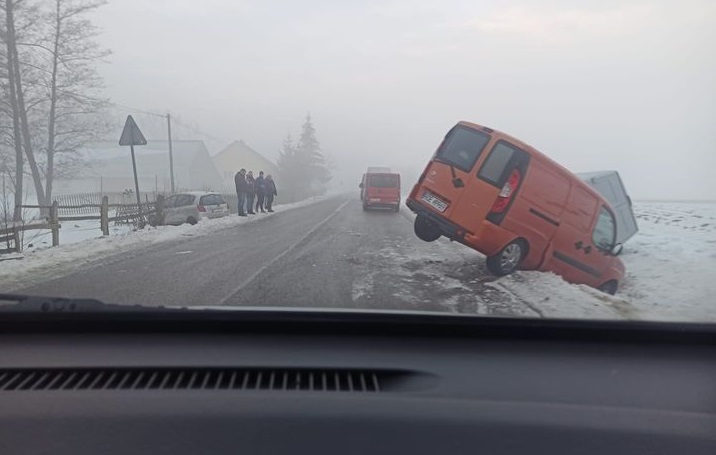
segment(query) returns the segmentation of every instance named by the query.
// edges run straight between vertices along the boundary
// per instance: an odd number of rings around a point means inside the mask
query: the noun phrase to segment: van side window
[[[480,170],[478,176],[482,179],[494,185],[499,185],[499,184],[509,162],[516,150],[504,142],[498,142],[493,148]]]
[[[452,130],[448,135],[438,151],[436,156],[438,160],[454,166],[466,172],[470,172],[490,139],[489,135],[475,130],[471,128],[459,126]]]
[[[604,206],[600,210],[593,234],[593,243],[599,248],[605,250],[610,250],[614,246],[616,233],[615,226],[615,221],[613,215]]]

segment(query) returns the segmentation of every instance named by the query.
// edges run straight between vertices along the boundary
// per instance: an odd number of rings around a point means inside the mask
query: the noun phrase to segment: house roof
[[[214,184],[220,180],[220,176],[203,142],[198,140],[172,140],[172,148],[174,175],[177,188],[196,188]],[[132,177],[133,173],[129,147],[121,147],[114,141],[102,141],[92,144],[83,149],[82,153],[88,161],[88,165],[81,177]],[[170,179],[168,141],[164,140],[149,140],[147,146],[135,146],[135,153],[138,177],[144,179],[151,178]]]
[[[246,168],[255,167],[251,170],[258,171],[263,170],[267,172],[276,170],[276,164],[259,153],[259,152],[252,148],[242,140],[235,140],[224,148],[218,154],[213,157],[214,161],[219,169],[236,170],[242,167]]]

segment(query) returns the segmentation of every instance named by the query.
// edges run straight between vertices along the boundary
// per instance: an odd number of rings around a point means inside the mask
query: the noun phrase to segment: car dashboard
[[[379,313],[256,311],[185,311],[162,313],[13,314],[0,317],[0,453],[52,454],[113,453],[191,454],[278,453],[351,454],[382,453],[437,454],[481,453],[500,454],[535,453],[567,454],[644,453],[716,454],[716,330],[707,325],[499,319]]]

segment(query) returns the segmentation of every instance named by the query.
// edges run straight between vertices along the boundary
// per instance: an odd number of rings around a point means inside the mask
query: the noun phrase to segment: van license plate
[[[429,192],[424,192],[422,196],[422,200],[440,212],[444,212],[448,206],[448,203],[442,200],[433,194]]]

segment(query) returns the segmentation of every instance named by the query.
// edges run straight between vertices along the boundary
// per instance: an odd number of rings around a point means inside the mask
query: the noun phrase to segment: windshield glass
[[[713,298],[716,293],[716,86],[716,2],[709,0],[657,1],[555,1],[370,0],[350,2],[267,0],[148,1],[144,0],[2,0],[0,12],[0,290],[16,294],[98,299],[106,303],[168,308],[296,308],[439,313],[475,317],[564,318],[716,322]]]
[[[399,186],[399,179],[397,175],[383,174],[378,174],[374,175],[369,175],[369,186],[373,187],[382,188],[395,188]]]

